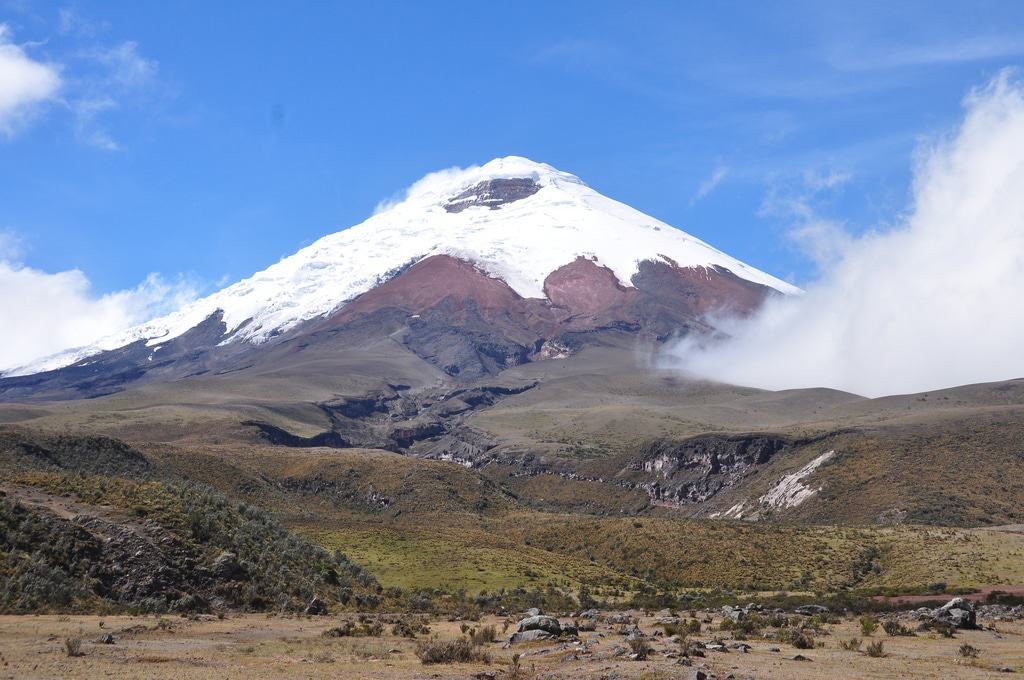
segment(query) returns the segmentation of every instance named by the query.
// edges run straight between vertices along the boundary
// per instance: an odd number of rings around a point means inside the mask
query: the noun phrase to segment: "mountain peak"
[[[494,159],[480,166],[472,166],[465,168],[452,168],[430,173],[407,189],[402,200],[389,202],[378,208],[378,212],[389,210],[401,204],[411,204],[421,209],[428,205],[443,206],[456,197],[485,182],[503,182],[509,180],[523,180],[532,182],[539,188],[569,184],[586,186],[577,176],[558,170],[550,165],[518,156],[507,156]]]
[[[101,341],[97,347],[74,350],[15,372],[30,373],[67,365],[99,351],[115,349],[140,340],[155,348],[195,327],[219,312],[228,334],[226,342],[246,341],[259,343],[312,319],[329,315],[413,264],[432,256],[445,255],[466,261],[489,276],[500,279],[523,298],[547,299],[544,282],[551,273],[583,256],[610,271],[620,286],[630,289],[643,261],[663,261],[679,268],[699,271],[726,270],[740,279],[784,293],[799,292],[795,287],[745,264],[686,233],[591,189],[574,175],[522,157],[508,156],[474,167],[433,172],[409,188],[403,200],[382,207],[363,223],[328,235],[249,278],[192,303],[179,311]]]

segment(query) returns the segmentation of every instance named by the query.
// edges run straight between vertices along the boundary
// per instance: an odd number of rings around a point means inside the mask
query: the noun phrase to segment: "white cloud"
[[[43,63],[30,57],[22,47],[11,42],[10,30],[6,24],[0,23],[0,133],[10,137],[27,122],[38,111],[42,105],[55,99],[61,86],[60,67],[54,64]]]
[[[712,171],[714,172],[700,184],[696,193],[690,203],[691,206],[711,194],[724,179],[728,173],[728,168],[721,166]]]
[[[674,355],[690,373],[723,381],[772,389],[825,386],[872,396],[923,391],[963,384],[1024,377],[1024,181],[1024,88],[1006,72],[965,100],[966,115],[959,129],[918,152],[912,203],[896,229],[855,238],[832,236],[833,263],[802,297],[773,301],[754,319],[724,323],[731,339],[702,349],[689,343],[675,347]]]
[[[390,209],[414,196],[420,196],[435,193],[440,190],[448,188],[453,178],[472,170],[478,169],[479,165],[472,165],[465,168],[453,167],[430,173],[415,182],[407,188],[378,203],[373,211],[375,215]]]
[[[153,273],[135,288],[101,295],[95,294],[86,275],[79,270],[50,273],[19,264],[14,259],[20,250],[18,236],[10,232],[0,232],[0,300],[0,316],[6,328],[17,332],[7,332],[0,346],[0,370],[11,369],[64,350],[90,345],[104,337],[179,308],[197,297],[197,287],[183,278],[171,283]]]

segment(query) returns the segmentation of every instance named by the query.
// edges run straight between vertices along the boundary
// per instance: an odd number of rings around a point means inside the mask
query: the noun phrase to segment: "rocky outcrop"
[[[705,435],[681,441],[663,440],[652,442],[643,447],[638,457],[629,465],[630,469],[652,480],[639,483],[649,494],[653,501],[668,504],[700,503],[709,499],[724,489],[736,485],[758,466],[768,463],[774,456],[796,446],[793,440],[779,436],[759,434],[755,435]]]
[[[403,390],[342,398],[317,404],[331,422],[331,430],[309,437],[298,436],[280,427],[259,421],[243,421],[241,425],[257,428],[260,437],[273,444],[292,447],[377,448],[445,460],[451,460],[470,466],[480,464],[482,455],[497,445],[493,438],[464,424],[465,418],[477,410],[489,407],[506,397],[522,393],[536,386],[536,381],[527,383],[434,390],[423,390],[413,393]]]
[[[967,629],[977,628],[976,612],[973,604],[962,598],[955,598],[931,612],[931,621],[948,625],[954,628]]]
[[[495,210],[506,204],[526,198],[540,190],[541,185],[531,178],[497,178],[481,182],[451,198],[445,205],[445,210],[450,213],[458,213],[470,207],[477,206],[485,207]]]

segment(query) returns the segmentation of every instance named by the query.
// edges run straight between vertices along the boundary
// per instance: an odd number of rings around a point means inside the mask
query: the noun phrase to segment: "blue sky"
[[[697,235],[731,254],[776,275],[804,284],[816,276],[815,235],[820,224],[853,232],[884,227],[906,208],[914,150],[922,140],[947,132],[961,117],[964,94],[1024,59],[1024,2],[823,3],[379,2],[372,3],[152,2],[0,2],[0,50],[53,72],[60,82],[39,81],[22,106],[0,100],[0,258],[46,273],[80,269],[93,297],[135,287],[155,272],[172,282],[182,275],[202,291],[247,276],[325,234],[361,222],[383,200],[432,170],[486,162],[495,156],[523,155],[574,173],[599,191]]]

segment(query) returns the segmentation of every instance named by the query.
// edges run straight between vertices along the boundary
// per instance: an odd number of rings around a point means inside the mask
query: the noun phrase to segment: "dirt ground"
[[[666,655],[679,647],[663,637],[650,637],[655,653],[645,662],[614,655],[616,646],[626,646],[611,624],[599,624],[596,631],[580,633],[581,645],[553,641],[532,643],[505,650],[502,641],[484,646],[493,656],[490,664],[422,665],[415,655],[415,641],[392,636],[389,626],[381,638],[329,638],[321,633],[341,622],[341,617],[318,618],[242,615],[193,621],[172,617],[0,616],[0,678],[347,678],[474,678],[482,680],[509,678],[511,653],[520,652],[523,678],[689,678],[701,667],[715,677],[801,679],[868,678],[972,678],[1007,677],[1004,666],[1024,674],[1024,622],[983,622],[996,630],[959,631],[954,640],[923,632],[911,637],[889,637],[879,629],[870,640],[883,640],[887,656],[881,659],[842,649],[839,642],[862,635],[855,619],[828,626],[829,634],[816,637],[824,646],[800,651],[786,644],[759,639],[747,640],[751,651],[707,652],[705,659],[694,658],[691,668]],[[430,634],[448,640],[461,636],[460,622],[432,621]],[[719,617],[705,631],[690,638],[707,642],[720,635],[728,641],[729,633],[716,631]],[[64,645],[67,638],[82,639],[81,656],[69,657]],[[962,658],[957,650],[965,642],[981,651],[977,659]],[[640,617],[639,627],[650,636],[657,628],[652,617]],[[491,617],[470,625],[495,625],[500,635],[504,620]],[[97,640],[108,632],[117,638],[112,645]]]

